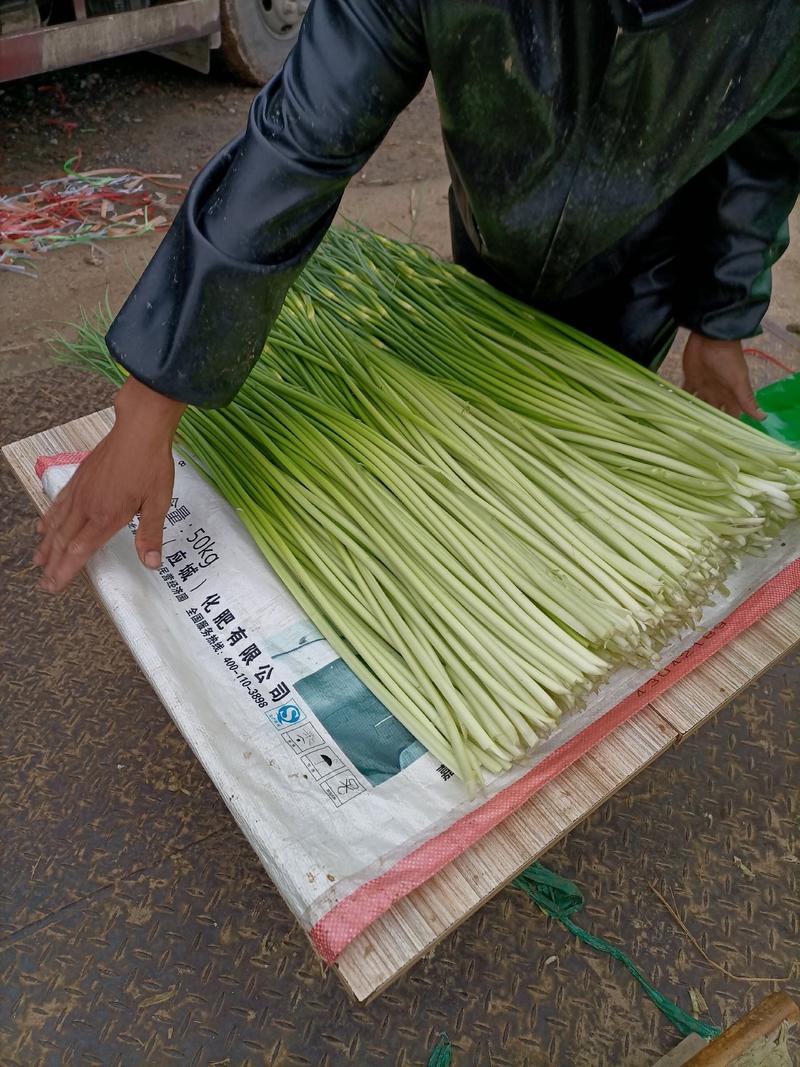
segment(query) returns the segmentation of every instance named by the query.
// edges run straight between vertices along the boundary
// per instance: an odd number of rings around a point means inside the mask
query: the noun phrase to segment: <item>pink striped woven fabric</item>
[[[85,457],[89,454],[87,450],[80,452],[67,452],[50,455],[43,455],[38,457],[35,464],[35,472],[40,481],[46,471],[52,467],[74,465],[80,464]]]
[[[773,578],[689,649],[635,692],[546,758],[527,775],[439,835],[418,848],[380,876],[361,886],[327,913],[311,930],[311,938],[318,952],[328,962],[333,962],[349,943],[400,899],[417,888],[475,843],[533,796],[546,784],[594,747],[618,726],[637,714],[651,701],[687,675],[800,587],[800,562],[799,558]]]

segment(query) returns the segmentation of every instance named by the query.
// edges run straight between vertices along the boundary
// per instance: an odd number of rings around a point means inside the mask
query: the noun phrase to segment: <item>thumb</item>
[[[143,565],[151,569],[156,569],[161,565],[163,529],[168,504],[168,500],[155,500],[151,498],[147,498],[142,505],[139,522],[135,537],[135,544],[138,555]]]
[[[735,391],[736,399],[744,413],[753,418],[760,421],[766,419],[766,413],[759,408],[748,376],[745,376],[744,381],[738,382]]]

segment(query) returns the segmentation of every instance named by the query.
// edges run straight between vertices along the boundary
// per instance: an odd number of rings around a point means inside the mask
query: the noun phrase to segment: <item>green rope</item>
[[[577,886],[538,863],[534,863],[521,874],[511,885],[520,889],[547,914],[557,919],[582,942],[622,963],[641,986],[648,997],[673,1024],[683,1037],[694,1032],[707,1040],[717,1036],[722,1032],[712,1025],[699,1021],[655,989],[627,955],[609,942],[588,932],[573,922],[570,916],[584,907],[584,899]]]
[[[428,1061],[427,1067],[451,1067],[452,1059],[452,1050],[450,1042],[446,1034],[441,1033]]]

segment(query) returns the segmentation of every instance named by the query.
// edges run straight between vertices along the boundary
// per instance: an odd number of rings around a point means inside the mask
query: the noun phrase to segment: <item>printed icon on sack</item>
[[[301,754],[309,750],[324,745],[323,736],[309,724],[305,724],[297,729],[285,731],[282,735],[284,741],[296,754]]]
[[[324,791],[336,808],[340,807],[349,800],[364,793],[365,789],[355,776],[346,767],[338,772],[332,774],[319,783],[319,787]]]
[[[267,717],[275,728],[282,731],[286,728],[296,726],[302,723],[307,723],[307,717],[304,711],[298,706],[294,704],[285,704],[266,712]]]
[[[277,712],[277,719],[280,724],[292,725],[298,723],[302,716],[301,710],[295,705],[287,704],[280,707]]]
[[[313,779],[319,781],[335,771],[339,771],[345,768],[345,764],[330,746],[325,746],[300,758]]]

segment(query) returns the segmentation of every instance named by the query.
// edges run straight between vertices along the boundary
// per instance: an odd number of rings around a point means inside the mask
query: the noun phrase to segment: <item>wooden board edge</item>
[[[665,727],[666,742],[644,762],[639,765],[628,775],[573,820],[544,847],[531,855],[516,868],[514,872],[481,898],[461,916],[416,953],[396,972],[375,988],[361,995],[355,990],[337,962],[332,965],[343,985],[354,1002],[360,1004],[369,1004],[406,973],[413,966],[488,902],[509,885],[526,868],[543,856],[577,826],[589,817],[667,751],[679,743],[680,737],[673,726],[657,716]],[[637,715],[647,710],[654,710],[647,704]],[[358,942],[357,937],[351,944]]]
[[[690,726],[686,727],[672,720],[666,712],[659,711],[657,706],[650,705],[655,714],[678,734],[677,743],[679,744],[691,736],[706,723],[736,699],[776,664],[800,645],[800,635],[797,640],[788,644],[778,651],[747,680],[726,696],[720,704],[712,709]],[[735,651],[739,635],[724,647],[727,652]],[[787,600],[800,600],[800,591],[795,591]],[[779,605],[761,618],[767,621],[774,610],[778,611],[782,605]],[[700,664],[696,670],[700,670],[704,665]],[[707,662],[714,659],[712,655]]]
[[[98,420],[97,430],[109,430],[113,424],[114,412],[112,407],[107,407],[51,428],[8,443],[0,448],[2,455],[20,484],[41,515],[46,511],[50,503],[30,462],[33,456],[54,454],[53,446],[49,441],[49,435],[55,431],[71,436],[71,431],[80,424],[83,430],[94,420]],[[76,433],[75,447],[81,444]],[[102,437],[100,432],[98,440]]]
[[[665,743],[606,792],[554,836],[547,845],[530,856],[511,874],[487,892],[453,922],[412,955],[399,969],[373,988],[360,994],[350,982],[339,964],[333,964],[338,976],[351,998],[358,1003],[368,1003],[377,997],[465,921],[511,882],[523,870],[557,843],[670,748],[698,729],[785,655],[794,646],[790,644],[774,656],[732,694],[728,694],[720,704],[688,728],[677,725],[651,704],[642,709],[651,711],[665,731]],[[49,504],[38,478],[32,475],[32,457],[57,451],[49,436],[56,430],[69,439],[72,428],[80,424],[84,433],[75,435],[75,448],[81,447],[80,437],[85,438],[86,427],[96,420],[94,431],[108,430],[113,419],[113,409],[107,408],[3,446],[2,453],[21,485],[41,514]],[[735,648],[735,639],[726,648]]]

